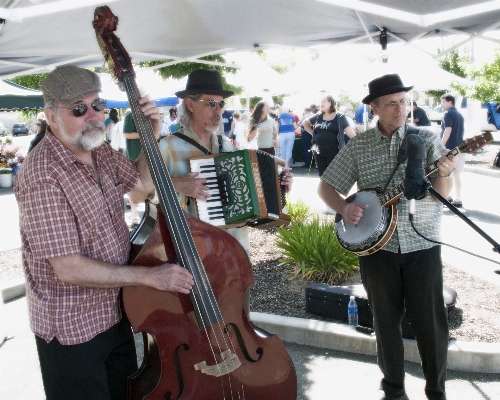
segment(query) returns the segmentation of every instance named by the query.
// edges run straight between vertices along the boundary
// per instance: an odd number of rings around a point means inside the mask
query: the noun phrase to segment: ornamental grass
[[[358,272],[358,257],[341,247],[335,234],[335,223],[316,215],[306,221],[299,223],[295,221],[286,227],[277,228],[276,244],[281,255],[280,264],[295,263],[295,274],[291,279],[300,277],[312,281],[336,285],[344,282],[346,278]]]

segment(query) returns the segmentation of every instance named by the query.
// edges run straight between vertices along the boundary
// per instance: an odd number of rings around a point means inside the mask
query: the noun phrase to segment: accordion
[[[205,201],[195,200],[195,207],[198,217],[203,221],[222,228],[237,227],[246,225],[263,229],[284,225],[290,221],[290,216],[286,214],[286,201],[284,191],[280,183],[281,174],[277,171],[281,160],[265,152],[257,150],[242,150],[234,152],[193,157],[188,160],[188,167],[191,172],[199,172],[198,177],[205,178],[211,197]]]

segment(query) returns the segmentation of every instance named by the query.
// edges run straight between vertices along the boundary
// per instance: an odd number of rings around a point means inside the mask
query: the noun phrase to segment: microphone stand
[[[500,253],[500,244],[494,240],[485,232],[480,228],[461,212],[438,192],[431,186],[430,181],[426,188],[429,192],[437,198],[445,205],[454,213],[464,221],[477,232],[485,239],[494,246],[493,251],[499,253]],[[496,273],[500,273],[500,270],[497,270]]]

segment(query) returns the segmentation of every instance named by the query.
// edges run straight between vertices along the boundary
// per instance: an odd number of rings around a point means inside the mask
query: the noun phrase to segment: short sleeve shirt
[[[257,139],[258,148],[269,148],[274,147],[274,141],[273,132],[275,128],[274,121],[269,117],[263,121],[258,123],[257,127],[258,129],[263,128],[268,128],[263,132],[259,132]]]
[[[96,181],[93,167],[79,160],[48,130],[43,141],[38,144],[26,158],[16,178],[15,193],[19,208],[23,263],[26,279],[26,290],[31,328],[35,334],[49,342],[54,336],[63,346],[86,342],[118,322],[121,318],[119,303],[119,288],[107,289],[83,287],[60,281],[47,259],[54,257],[77,254],[114,264],[123,265],[127,263],[130,246],[128,229],[123,214],[123,195],[128,192],[136,185],[139,175],[134,164],[105,143],[91,152],[100,176],[100,184]]]
[[[172,178],[183,176],[189,172],[188,167],[188,159],[197,156],[206,155],[199,148],[176,136],[172,135],[163,139],[163,149],[162,156],[168,170]],[[231,228],[226,230],[241,243],[247,252],[249,249],[249,238],[248,227],[245,226],[240,228]],[[177,193],[178,198],[182,209],[191,215],[196,217],[195,204],[193,199],[180,193]],[[192,129],[188,127],[183,127],[183,133],[187,136],[195,141],[201,146],[207,148],[204,144]],[[215,154],[219,154],[219,144],[216,134],[212,134],[211,149],[206,149]],[[235,150],[233,145],[229,139],[223,137],[223,152],[232,152]]]
[[[452,128],[451,133],[445,145],[447,149],[452,149],[458,146],[463,142],[464,128],[464,118],[458,111],[455,107],[451,107],[444,113],[441,124],[441,138],[443,137],[445,128],[450,127]]]
[[[323,120],[323,114],[319,112],[308,119],[312,126],[314,142],[318,146],[320,150],[330,149],[334,150],[334,156],[338,150],[338,135],[339,117],[340,119],[340,125],[342,130],[350,126],[346,117],[337,113],[335,117],[331,120]]]
[[[279,115],[279,122],[280,126],[279,129],[279,133],[285,133],[294,132],[294,127],[295,119],[294,115],[293,115],[289,113],[283,113]]]
[[[351,139],[344,149],[334,159],[320,178],[346,196],[356,181],[359,190],[383,188],[391,174],[397,162],[397,155],[401,142],[405,135],[404,127],[400,127],[398,131],[390,139],[386,137],[375,127]],[[409,202],[401,195],[397,204],[398,220],[395,232],[383,249],[389,251],[406,253],[432,247],[436,244],[426,241],[416,234],[409,221]],[[416,201],[416,208],[414,223],[418,231],[428,238],[439,241],[442,210],[442,204],[428,194],[424,199]],[[426,151],[425,166],[439,159],[444,148],[443,144],[434,132],[423,128],[419,128],[419,136],[423,139]],[[406,162],[399,166],[388,187],[389,190],[404,181]],[[436,176],[436,172],[430,176]]]
[[[415,124],[418,126],[430,126],[431,124],[425,111],[425,110],[419,107],[418,107],[416,113],[415,111],[413,116],[414,118],[420,120]]]
[[[140,139],[130,139],[126,138],[125,156],[129,159],[135,161],[139,157],[142,147]],[[132,112],[128,111],[125,115],[124,119],[123,132],[125,133],[129,133],[138,132],[133,118]]]

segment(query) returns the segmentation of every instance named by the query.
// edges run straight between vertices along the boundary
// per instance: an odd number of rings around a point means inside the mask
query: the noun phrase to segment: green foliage
[[[287,196],[286,203],[287,214],[290,215],[292,221],[295,221],[296,223],[303,224],[311,214],[311,207],[302,200],[300,198],[296,203],[291,202]]]
[[[456,49],[447,54],[439,60],[438,65],[443,69],[460,77],[465,78],[467,77],[468,59],[469,58],[467,54],[460,54]],[[437,99],[439,104],[439,99],[448,92],[445,90],[430,90],[426,91],[426,95]],[[452,83],[451,88],[458,92],[460,95],[465,96],[467,91],[459,85]],[[438,54],[440,51],[438,49]]]
[[[479,67],[471,70],[471,76],[477,84],[466,89],[469,97],[478,100],[482,102],[491,101],[498,103],[500,103],[500,55],[497,49],[493,63],[486,63]]]
[[[235,68],[216,65],[211,65],[195,62],[182,62],[158,68],[156,71],[163,79],[173,78],[174,79],[180,79],[186,77],[192,72],[198,69],[214,70],[218,72],[221,76],[224,89],[234,91],[236,95],[240,95],[243,91],[242,87],[232,85],[226,82],[225,74],[235,74],[238,70]],[[222,55],[208,55],[210,56],[200,57],[200,60],[223,63],[227,63],[225,59]],[[158,60],[154,61],[143,62],[137,63],[141,67],[151,67],[165,63],[174,60]]]
[[[354,274],[358,268],[358,257],[342,248],[338,242],[335,233],[335,224],[324,219],[320,224],[319,216],[314,216],[310,222],[303,224],[292,222],[287,228],[281,227],[277,229],[277,238],[276,245],[281,251],[280,263],[297,263],[296,277],[301,276],[308,280],[314,280],[332,284],[337,284],[343,282],[347,276]]]
[[[287,61],[289,62],[275,63],[269,66],[274,70],[274,71],[281,75],[285,74],[296,65],[295,61]],[[262,60],[267,61],[267,54],[264,50],[260,50],[255,52]],[[296,50],[292,49],[288,50],[292,53]]]
[[[453,50],[447,54],[439,60],[438,65],[443,69],[460,77],[465,78],[467,77],[467,73],[468,55],[460,55],[457,50]]]
[[[448,92],[445,90],[430,90],[425,92],[427,96],[434,97],[432,98],[437,99],[438,103],[439,103],[441,96],[442,96]]]
[[[48,74],[35,74],[31,75],[27,75],[15,77],[10,80],[15,83],[24,87],[39,90],[42,82]]]
[[[285,95],[283,94],[281,95],[276,95],[272,96],[273,103],[276,104],[283,104]]]

